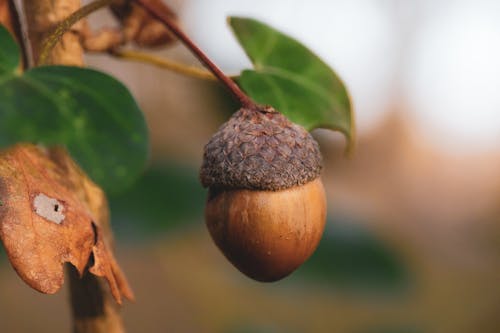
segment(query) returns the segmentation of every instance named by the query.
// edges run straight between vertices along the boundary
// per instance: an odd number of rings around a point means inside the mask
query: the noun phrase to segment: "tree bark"
[[[121,333],[125,332],[116,302],[109,291],[107,284],[104,280],[93,275],[86,270],[81,278],[73,266],[68,265],[67,276],[69,283],[73,320],[73,333]],[[37,64],[43,42],[55,25],[80,8],[80,0],[23,0],[23,9],[27,24],[28,37],[31,48],[33,62]],[[79,30],[83,27],[83,22],[78,22],[70,31],[66,33],[50,53],[49,64],[83,66],[83,49],[80,41]],[[108,239],[110,244],[113,237],[109,223],[109,208],[103,193],[100,198],[96,199],[103,201],[98,204],[89,203],[89,207],[96,218],[100,219],[104,236]],[[82,192],[82,200],[92,201],[97,198],[84,197],[87,193]]]

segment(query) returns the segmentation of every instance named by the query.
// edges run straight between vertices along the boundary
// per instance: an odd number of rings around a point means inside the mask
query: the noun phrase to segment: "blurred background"
[[[399,0],[168,0],[188,33],[229,75],[251,66],[226,25],[227,15],[250,16],[264,21],[299,39],[331,65],[345,82],[351,94],[357,123],[357,149],[349,159],[343,155],[344,141],[340,134],[319,129],[313,132],[321,146],[325,161],[323,177],[328,197],[328,220],[325,234],[316,253],[293,275],[278,283],[262,284],[248,279],[231,266],[213,244],[203,223],[205,192],[197,181],[204,143],[237,107],[219,84],[182,76],[143,64],[120,61],[105,55],[88,55],[87,64],[117,76],[130,88],[146,115],[151,132],[153,157],[144,176],[129,192],[110,198],[118,257],[136,293],[136,304],[126,303],[122,312],[129,332],[301,333],[306,332],[386,333],[499,333],[500,325],[500,92],[500,1]],[[66,289],[53,296],[40,295],[23,284],[4,257],[0,266],[0,332],[68,332],[70,316]],[[197,61],[179,44],[152,53],[194,65]],[[91,16],[93,26],[114,25],[111,16],[104,11]]]

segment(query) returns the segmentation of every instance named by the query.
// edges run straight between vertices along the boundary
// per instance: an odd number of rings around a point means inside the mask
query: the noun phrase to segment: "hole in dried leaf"
[[[89,258],[88,263],[88,267],[91,268],[95,265],[95,257],[93,252],[91,252]]]
[[[96,245],[98,241],[98,236],[97,227],[96,225],[92,220],[91,224],[94,235],[94,245]]]
[[[61,224],[64,220],[65,216],[63,213],[64,207],[57,199],[51,198],[46,195],[40,192],[33,200],[33,205],[36,213],[40,216],[48,220],[57,224]]]

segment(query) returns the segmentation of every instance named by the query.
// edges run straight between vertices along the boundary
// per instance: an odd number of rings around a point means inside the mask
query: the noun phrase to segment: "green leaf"
[[[0,75],[7,73],[11,73],[16,70],[19,64],[20,58],[20,51],[18,46],[15,41],[11,36],[9,32],[5,27],[0,24]]]
[[[48,66],[33,68],[21,74],[15,72],[16,66],[11,59],[20,55],[17,49],[10,46],[14,42],[9,35],[5,35],[5,29],[0,26],[0,45],[7,45],[7,48],[1,48],[0,67],[5,70],[0,72],[0,147],[4,147],[20,142],[30,142],[51,145],[65,145],[76,160],[95,181],[108,191],[115,192],[122,190],[131,184],[142,171],[148,156],[149,148],[147,127],[142,113],[126,87],[111,76],[91,69],[65,66]]]
[[[238,80],[239,85],[258,103],[271,105],[284,114],[292,121],[301,125],[310,130],[321,127],[341,131],[346,137],[349,145],[352,141],[353,135],[353,116],[347,90],[342,82],[331,68],[312,52],[296,40],[254,19],[235,17],[230,17],[229,22],[238,40],[254,65],[254,70],[244,70]]]

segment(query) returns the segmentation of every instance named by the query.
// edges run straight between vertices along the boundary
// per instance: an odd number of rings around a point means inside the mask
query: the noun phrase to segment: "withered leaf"
[[[119,304],[122,296],[133,300],[133,294],[111,251],[111,240],[104,237],[104,230],[108,228],[109,216],[106,199],[103,192],[87,178],[83,172],[62,148],[48,150],[29,144],[18,144],[0,153],[0,200],[3,204],[0,208],[0,235],[12,266],[26,283],[38,291],[45,293],[55,293],[63,284],[64,274],[63,263],[68,262],[73,264],[81,275],[87,269],[95,275],[103,277],[108,281],[111,292]]]
[[[151,47],[166,46],[176,41],[176,39],[168,29],[160,22],[147,13],[143,8],[129,0],[116,0],[110,7],[114,15],[120,22],[124,36],[126,41],[134,41],[138,46],[145,47]],[[177,16],[165,3],[160,0],[150,0],[151,5],[156,7],[159,12],[165,13],[177,21]]]

